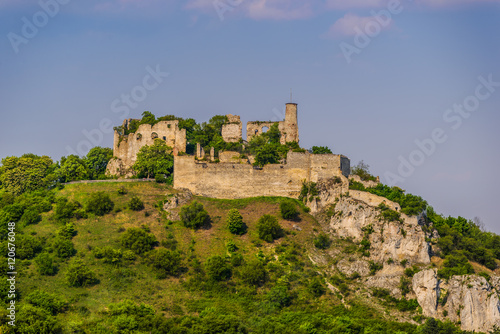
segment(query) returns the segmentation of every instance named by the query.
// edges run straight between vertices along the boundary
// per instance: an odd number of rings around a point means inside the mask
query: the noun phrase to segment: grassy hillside
[[[292,222],[280,218],[280,204],[284,198],[256,198],[240,200],[223,200],[195,198],[208,212],[210,221],[198,230],[187,228],[179,221],[170,221],[162,209],[162,203],[176,192],[169,187],[154,183],[98,183],[93,184],[72,184],[54,192],[54,204],[61,198],[81,203],[84,207],[93,193],[103,192],[109,195],[114,204],[113,211],[102,216],[90,214],[85,218],[57,219],[55,209],[42,214],[41,222],[24,226],[17,224],[23,236],[34,243],[32,254],[18,262],[18,289],[21,297],[18,301],[18,333],[297,333],[424,333],[434,325],[427,323],[418,329],[415,320],[422,320],[416,308],[408,311],[398,306],[397,301],[373,298],[355,279],[330,274],[333,262],[345,256],[352,242],[336,239],[327,251],[314,248],[313,241],[322,230],[317,221],[305,211],[301,203],[295,202],[300,218]],[[158,269],[151,265],[151,253],[136,254],[133,260],[122,242],[123,236],[130,228],[139,228],[154,235],[157,241],[154,249],[165,249],[181,256],[180,269],[165,278],[158,278]],[[67,267],[78,258],[96,275],[98,282],[84,287],[70,286],[66,278]],[[265,214],[275,215],[284,232],[282,237],[271,243],[259,239],[256,222]],[[77,233],[70,239],[76,251],[69,259],[58,255],[54,240],[61,239],[59,230],[68,222],[74,224]],[[238,208],[248,229],[242,236],[230,234],[226,222],[228,211]],[[58,271],[53,275],[40,275],[37,256],[47,252],[54,260]],[[105,263],[105,258],[96,258],[98,250],[108,246],[117,252],[115,263]],[[135,195],[144,202],[144,210],[132,211],[127,205]],[[14,332],[3,322],[7,314],[1,310],[2,325],[0,332]],[[458,333],[451,324],[435,324],[436,328],[448,328],[447,333]],[[313,263],[309,258],[317,258],[327,253],[327,261]],[[223,257],[219,267],[211,265],[213,256]],[[214,278],[213,270],[224,270],[223,279]],[[398,320],[409,320],[414,324],[393,322]],[[37,291],[43,291],[42,297],[35,298]]]

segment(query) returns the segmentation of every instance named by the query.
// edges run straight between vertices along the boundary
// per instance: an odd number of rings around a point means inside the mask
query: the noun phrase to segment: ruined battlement
[[[174,189],[188,189],[194,194],[202,196],[229,199],[263,196],[280,196],[298,198],[303,182],[317,182],[321,179],[336,177],[344,178],[346,183],[350,168],[350,161],[346,156],[329,154],[321,155],[315,155],[308,152],[289,152],[285,164],[273,164],[262,167],[255,167],[249,163],[244,164],[231,162],[221,163],[200,162],[195,160],[195,156],[174,156]]]
[[[241,198],[257,196],[280,196],[298,198],[304,182],[312,182],[339,177],[346,184],[350,173],[350,160],[343,155],[329,154],[312,154],[308,152],[288,152],[287,159],[280,164],[269,164],[262,167],[253,167],[254,157],[241,155],[237,152],[225,151],[217,152],[218,158],[216,159],[214,147],[210,151],[210,156],[198,142],[195,155],[178,154],[186,151],[186,129],[180,129],[178,120],[161,121],[154,125],[141,124],[134,133],[123,135],[115,130],[114,145],[114,157],[108,165],[107,175],[130,176],[134,173],[131,169],[142,146],[154,144],[155,139],[164,140],[174,151],[174,189],[188,189],[196,195],[219,198]],[[247,123],[247,141],[263,133],[277,123],[281,134],[280,143],[299,142],[297,103],[286,103],[285,120],[277,122],[266,122],[256,121]],[[222,137],[225,142],[241,142],[243,126],[239,115],[227,115],[227,121],[222,127]],[[122,132],[125,133],[133,120],[129,119],[122,124]]]

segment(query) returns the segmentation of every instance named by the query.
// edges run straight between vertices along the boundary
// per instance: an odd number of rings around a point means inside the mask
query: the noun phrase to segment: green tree
[[[369,165],[363,162],[365,161],[361,160],[357,165],[352,167],[351,170],[351,174],[356,175],[358,175],[363,181],[367,181],[371,180],[372,181],[376,181],[376,178],[372,175],[370,174],[369,169]]]
[[[144,204],[138,196],[133,196],[128,203],[129,210],[130,209],[134,211],[140,211],[144,209]]]
[[[255,162],[254,164],[258,166],[263,166],[267,164],[277,164],[280,162],[281,158],[280,154],[278,150],[278,146],[275,144],[264,144],[264,145],[256,149]]]
[[[106,169],[109,162],[113,156],[113,150],[109,148],[103,148],[98,146],[91,149],[86,156],[85,161],[88,168],[89,175],[91,179],[95,180],[104,178]]]
[[[196,229],[200,228],[208,222],[209,218],[208,212],[204,208],[202,204],[194,200],[190,205],[186,205],[181,208],[180,216],[181,220],[186,227]]]
[[[329,248],[331,244],[331,240],[330,239],[326,234],[322,233],[315,238],[313,242],[315,247],[319,249],[325,249]]]
[[[258,260],[253,260],[241,267],[240,272],[241,279],[246,283],[250,285],[261,286],[267,279],[267,273],[263,264]]]
[[[141,254],[150,251],[157,242],[155,235],[147,233],[144,229],[138,228],[129,228],[124,233],[121,238],[121,242],[124,247],[133,251],[137,254]]]
[[[231,276],[231,269],[224,258],[216,255],[217,256],[212,256],[208,258],[205,264],[205,267],[210,278],[216,281],[221,281],[229,279]]]
[[[438,270],[438,275],[439,277],[447,279],[454,275],[462,275],[473,274],[474,270],[472,266],[463,252],[458,251],[454,251],[453,253],[446,256],[443,265],[442,269]]]
[[[16,314],[16,333],[57,334],[62,333],[62,326],[58,323],[57,319],[53,316],[47,311],[42,308],[36,307],[29,304],[24,304],[19,310],[18,314]]]
[[[53,239],[52,243],[52,247],[58,257],[63,258],[68,258],[72,256],[76,253],[76,249],[75,249],[72,241],[61,237],[57,237]]]
[[[85,208],[87,212],[92,213],[98,216],[102,216],[112,211],[114,204],[110,198],[109,194],[102,192],[96,192],[92,193],[87,201]]]
[[[48,177],[55,167],[53,161],[47,156],[39,156],[32,154],[26,154],[20,157],[7,157],[2,159],[2,165],[0,168],[0,182],[3,188],[14,195],[18,195],[27,191],[31,191],[48,187],[50,184]]]
[[[273,242],[273,240],[277,239],[282,236],[283,232],[281,227],[278,222],[277,218],[271,215],[267,214],[258,219],[257,226],[259,238],[265,241],[269,242]]]
[[[324,146],[312,146],[311,151],[312,154],[332,154],[332,152],[328,147]]]
[[[313,296],[317,298],[321,296],[326,293],[326,288],[324,284],[324,280],[317,276],[313,278],[309,284],[308,289],[309,291]]]
[[[89,171],[87,167],[86,161],[75,155],[70,155],[67,157],[62,157],[60,161],[60,168],[58,169],[58,173],[62,182],[69,182],[73,181],[86,180],[90,178]]]
[[[243,221],[243,220],[242,216],[238,210],[233,208],[229,211],[228,216],[226,221],[228,226],[229,231],[233,234],[240,235],[244,234],[246,231],[246,225]]]
[[[36,257],[35,260],[36,266],[37,264],[38,272],[42,275],[52,275],[56,274],[57,270],[57,267],[54,263],[53,258],[49,253],[43,252]]]
[[[31,304],[38,307],[42,308],[49,312],[53,315],[63,312],[66,307],[67,307],[67,303],[61,299],[58,295],[49,293],[45,291],[39,290],[35,290],[26,296],[26,301]]]
[[[293,201],[289,200],[285,200],[280,203],[280,210],[281,216],[283,219],[290,220],[297,220],[298,218],[299,212],[296,207],[296,205]]]
[[[179,253],[174,251],[169,250],[164,248],[159,248],[152,251],[147,254],[147,262],[152,265],[155,270],[157,278],[161,279],[165,278],[169,276],[176,275],[179,273],[181,266],[181,258]]]
[[[166,145],[164,141],[160,139],[155,139],[154,144],[150,146],[143,146],[137,155],[137,159],[132,168],[137,172],[139,177],[144,177],[153,178],[157,175],[165,175],[166,179],[170,177],[173,171],[173,161],[172,148]]]
[[[65,274],[65,278],[67,282],[70,286],[77,287],[83,287],[93,285],[99,283],[96,275],[93,271],[89,269],[83,260],[78,258],[73,258],[70,262],[68,266]]]
[[[157,123],[155,115],[148,111],[144,111],[142,114],[142,118],[140,122],[140,124],[148,124],[153,125]]]

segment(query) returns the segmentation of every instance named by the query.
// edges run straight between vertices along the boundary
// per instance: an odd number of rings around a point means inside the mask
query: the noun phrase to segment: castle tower
[[[298,143],[299,141],[298,123],[297,112],[297,103],[287,103],[285,113],[284,128],[285,142],[292,142],[294,141]]]

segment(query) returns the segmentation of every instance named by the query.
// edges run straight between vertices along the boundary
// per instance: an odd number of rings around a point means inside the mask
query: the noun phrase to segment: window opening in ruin
[[[262,133],[266,133],[269,129],[269,127],[265,126],[262,128]]]

